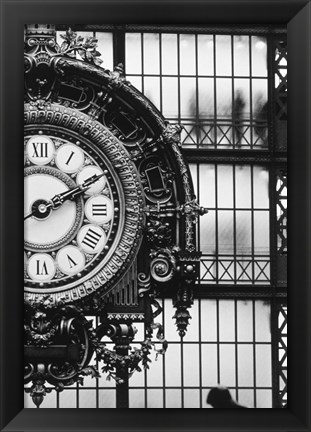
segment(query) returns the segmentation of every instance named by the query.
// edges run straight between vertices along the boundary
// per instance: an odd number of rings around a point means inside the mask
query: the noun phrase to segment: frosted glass
[[[269,208],[269,173],[267,169],[263,167],[257,166],[253,166],[253,173],[254,195],[254,208]]]
[[[256,408],[272,408],[272,391],[270,390],[257,390],[256,393]]]
[[[253,340],[253,302],[249,300],[247,301],[237,301],[237,332],[238,342],[249,342]]]
[[[203,344],[202,347],[202,386],[208,386],[212,387],[217,386],[218,382],[217,357],[217,348],[216,344]]]
[[[255,332],[256,342],[269,342],[271,341],[270,312],[270,303],[259,300],[255,302]]]
[[[200,202],[200,205],[209,208],[215,208],[215,165],[209,164],[203,164],[205,163],[199,165],[199,171],[200,175],[199,179],[200,189],[200,194],[199,198]]]
[[[271,372],[272,374],[271,367],[271,344],[265,345],[256,345],[256,385],[259,387],[267,387],[271,386]]]
[[[218,165],[217,171],[218,201],[218,208],[233,208],[233,167],[229,165]]]
[[[142,61],[141,50],[142,52],[141,45],[141,33],[127,33],[125,41],[126,51],[125,65],[126,67],[126,74],[142,74]]]
[[[77,406],[77,397],[76,399],[77,394],[76,390],[65,389],[64,391],[59,393],[59,408],[76,408]]]
[[[116,408],[116,391],[111,390],[113,391],[102,390],[100,388],[98,392],[99,404],[98,408]]]
[[[254,385],[253,366],[253,345],[249,344],[250,345],[246,345],[238,345],[238,381],[238,385],[242,387],[251,387]]]
[[[177,65],[177,50],[178,52],[177,43],[177,35],[173,34],[162,34],[162,43],[161,47],[162,51],[162,74],[176,75],[178,70]]]
[[[219,303],[219,340],[222,342],[235,341],[235,317],[234,300],[220,300]]]
[[[232,75],[231,60],[231,36],[217,35],[216,38],[216,73],[219,77],[219,75]]]
[[[217,300],[207,300],[201,299],[201,337],[202,341],[216,341],[217,339]]]
[[[143,36],[143,43],[144,65],[144,74],[159,74],[159,34],[153,33],[145,33]]]
[[[184,386],[199,386],[199,344],[183,344],[183,362]]]
[[[161,110],[160,99],[160,78],[156,77],[145,77],[144,80],[144,95],[155,105],[157,109]]]
[[[219,253],[226,254],[232,254],[234,249],[233,246],[233,211],[218,211],[218,247]]]
[[[95,38],[96,37],[98,41],[98,46],[97,50],[103,55],[99,58],[103,60],[103,62],[100,66],[106,69],[113,70],[114,66],[113,57],[113,34],[109,32],[96,32]]]
[[[232,344],[220,345],[220,385],[228,387],[235,386],[235,346]]]
[[[181,362],[180,357],[181,353],[179,344],[170,344],[165,354],[165,380],[166,386],[181,386]]]
[[[129,392],[129,408],[145,408],[145,394],[144,390],[134,390],[130,389]]]
[[[234,79],[234,100],[233,107],[234,105],[233,119],[236,121],[246,119],[250,119],[250,79]],[[245,144],[242,139],[240,144]]]
[[[180,39],[179,45],[180,49],[180,75],[196,75],[196,69],[195,46],[195,35],[180,34]]]
[[[87,390],[79,388],[79,408],[92,408],[96,407],[96,390]]]
[[[234,75],[241,76],[249,76],[249,36],[244,36],[238,35],[240,36],[233,36],[234,60]]]
[[[198,43],[198,75],[214,75],[214,43],[212,35],[198,35],[197,39]]]
[[[158,387],[163,385],[163,356],[159,355],[156,361],[153,357],[152,360],[152,364],[148,370],[147,368],[147,376],[146,383],[147,387]],[[157,346],[157,349],[160,349],[160,346]]]
[[[254,251],[257,256],[263,254],[265,255],[270,253],[269,246],[270,242],[269,235],[269,211],[254,211]]]
[[[236,203],[236,208],[251,208],[251,167],[249,166],[235,165],[235,189],[236,197],[235,195]]]
[[[200,249],[202,253],[215,254],[216,236],[215,214],[215,210],[209,210],[208,215],[204,216],[200,221],[200,233],[199,231],[200,239]],[[202,205],[201,200],[200,203]]]
[[[267,42],[265,37],[251,36],[252,42],[252,75],[255,76],[267,76]]]
[[[216,101],[217,115],[218,119],[224,119],[232,121],[231,119],[232,115],[232,80],[227,78],[216,78]],[[226,143],[223,139],[222,144]],[[230,139],[230,134],[228,134],[228,135]]]
[[[215,114],[214,103],[214,78],[198,78],[198,95],[199,119],[213,119]]]
[[[166,396],[166,408],[181,408],[181,390],[175,390],[169,389],[171,390],[166,390],[165,394]]]
[[[200,394],[199,390],[190,389],[186,389],[185,391],[184,389],[184,408],[199,408],[200,406]]]
[[[197,114],[196,103],[196,80],[193,78],[180,78],[180,97],[181,113],[181,117],[192,118],[196,118]]]
[[[236,248],[237,254],[242,255],[247,254],[251,254],[252,250],[252,243],[251,220],[251,211],[236,211]],[[250,270],[250,268],[247,269]]]
[[[193,304],[189,311],[191,315],[190,325],[188,326],[186,334],[183,340],[186,342],[194,341],[198,341],[199,337],[199,300],[195,299]]]
[[[178,118],[178,83],[176,78],[167,77],[162,79],[162,94],[163,114],[165,117],[174,118]]]
[[[150,408],[163,408],[163,390],[159,390],[149,389],[151,390],[147,390],[147,407]]]

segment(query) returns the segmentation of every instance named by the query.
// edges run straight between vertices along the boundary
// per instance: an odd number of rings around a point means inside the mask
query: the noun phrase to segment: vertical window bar
[[[195,38],[195,62],[196,62],[195,66],[195,70],[196,76],[195,75],[196,85],[196,115],[195,119],[196,125],[196,147],[197,149],[200,145],[200,136],[201,134],[200,123],[199,102],[199,95],[198,86],[199,88],[198,81],[198,36],[196,33]]]
[[[160,101],[160,106],[159,108],[162,113],[163,107],[163,98],[162,94],[163,90],[163,85],[162,81],[163,77],[162,64],[162,33],[160,33],[159,36],[159,75],[160,73],[159,81]]]
[[[145,83],[144,66],[144,33],[141,33],[141,61],[142,79],[142,92],[144,95],[144,90],[145,86],[144,83]]]
[[[180,35],[178,32],[177,39],[177,69],[178,95],[178,122],[181,122],[181,94],[180,75]]]
[[[162,366],[163,384],[163,408],[166,408],[166,388],[165,371],[166,363],[165,355],[163,355]],[[163,325],[163,329],[167,328],[165,326],[165,302],[163,298],[162,301],[162,309]]]
[[[253,311],[252,310],[253,320],[253,371],[254,387],[254,391],[253,389],[254,395],[254,408],[258,407],[257,406],[257,394],[256,390],[257,386],[256,379],[256,324],[256,317],[255,302],[253,299],[252,303]]]
[[[202,327],[201,310],[201,299],[199,299],[198,302],[198,329],[199,335],[198,333],[199,341],[199,388],[200,402],[200,406],[198,407],[202,408],[202,399],[203,395],[202,388],[202,346],[201,327]],[[208,364],[203,366],[208,367]]]
[[[213,38],[213,56],[214,64],[213,62],[214,70],[214,123],[214,148],[217,148],[217,90],[216,71],[216,38],[214,33]],[[217,209],[217,204],[216,207]],[[217,279],[218,281],[218,276]]]
[[[252,36],[249,36],[249,64],[250,70],[249,68],[250,74],[250,80],[249,78],[250,86],[250,148],[253,149],[253,99],[252,88],[253,90],[252,81]]]

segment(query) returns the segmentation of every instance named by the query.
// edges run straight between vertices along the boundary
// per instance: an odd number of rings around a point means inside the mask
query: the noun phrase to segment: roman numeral
[[[37,143],[33,143],[33,148],[34,152],[32,157],[48,157],[48,143],[44,142],[41,142]]]
[[[99,241],[102,235],[93,230],[90,227],[84,238],[82,242],[93,249],[95,248]]]
[[[68,165],[74,154],[73,150],[71,153],[71,154],[68,159],[66,163],[64,164]]]
[[[69,265],[70,269],[78,264],[67,254],[68,262],[69,260]]]
[[[37,270],[36,274],[39,275],[48,275],[48,272],[46,262],[44,261],[40,269],[40,260],[36,260],[37,266],[36,270]]]
[[[92,204],[92,215],[95,216],[107,216],[107,204]]]

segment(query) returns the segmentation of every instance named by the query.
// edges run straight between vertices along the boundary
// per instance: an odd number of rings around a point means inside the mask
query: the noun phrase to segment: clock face
[[[138,176],[134,166],[129,160],[125,151],[112,135],[102,146],[96,145],[89,139],[82,138],[72,131],[50,125],[39,124],[25,127],[24,145],[24,258],[25,292],[32,297],[37,294],[51,293],[54,297],[69,301],[86,296],[100,287],[111,288],[130,261],[133,250],[138,248],[139,243],[138,238],[143,218],[141,213],[142,193],[139,189]],[[128,238],[132,232],[135,242]],[[122,175],[125,169],[127,176]]]

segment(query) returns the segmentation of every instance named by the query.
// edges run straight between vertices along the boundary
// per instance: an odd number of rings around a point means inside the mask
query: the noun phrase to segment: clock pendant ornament
[[[189,167],[182,153],[180,142],[181,126],[169,124],[151,102],[125,79],[122,64],[116,65],[113,71],[104,69],[95,37],[82,38],[69,28],[62,36],[62,44],[57,45],[54,25],[26,25],[24,62],[25,80],[24,131],[24,319],[25,351],[24,379],[34,403],[40,406],[51,385],[57,392],[77,382],[82,382],[85,375],[99,377],[99,371],[90,360],[95,357],[103,372],[117,381],[117,407],[126,407],[121,399],[128,390],[128,381],[133,373],[147,367],[153,350],[156,356],[164,354],[167,346],[162,326],[154,320],[162,311],[157,297],[171,297],[176,311],[174,317],[179,335],[184,337],[188,326],[195,282],[199,275],[199,254],[195,246],[195,223],[207,210],[199,206],[194,195]],[[135,322],[144,323],[144,341],[139,349],[130,347],[136,333]],[[110,350],[103,341],[103,337],[113,340],[114,348]],[[155,329],[157,342],[152,335]]]

